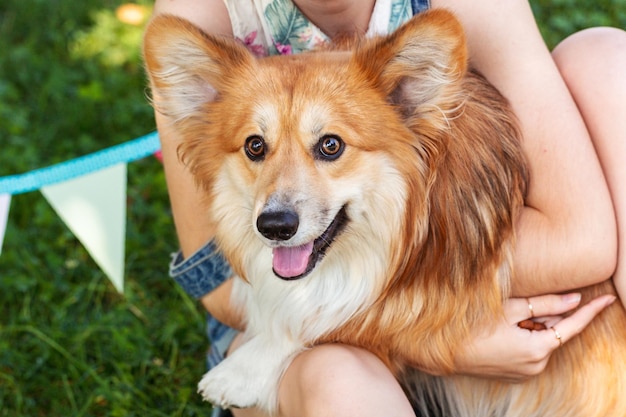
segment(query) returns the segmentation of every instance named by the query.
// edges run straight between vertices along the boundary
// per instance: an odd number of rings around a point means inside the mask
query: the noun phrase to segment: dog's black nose
[[[257,229],[263,236],[271,240],[280,241],[284,241],[289,239],[295,235],[298,229],[299,223],[298,215],[292,211],[279,211],[275,212],[263,212],[257,219]]]

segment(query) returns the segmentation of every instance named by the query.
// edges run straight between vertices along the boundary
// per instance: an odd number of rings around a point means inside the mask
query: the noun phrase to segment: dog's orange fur
[[[407,197],[403,220],[391,245],[388,272],[376,301],[369,307],[310,343],[339,342],[365,347],[379,356],[399,377],[408,366],[448,374],[454,373],[454,353],[474,330],[489,324],[502,312],[502,300],[508,295],[515,221],[522,206],[528,178],[514,116],[504,98],[480,76],[469,70],[463,31],[459,23],[446,11],[432,11],[417,17],[387,38],[357,41],[352,54],[341,50],[330,50],[287,57],[270,57],[258,62],[239,45],[231,40],[207,36],[186,22],[172,17],[157,17],[146,35],[145,55],[158,109],[176,121],[182,140],[181,153],[210,200],[223,191],[219,186],[223,156],[241,153],[241,135],[250,125],[261,91],[262,99],[284,104],[285,112],[277,115],[281,129],[297,137],[293,123],[301,109],[309,105],[306,96],[331,95],[345,135],[354,137],[352,146],[364,152],[383,152],[392,160],[405,181]],[[554,353],[546,372],[519,385],[459,376],[443,378],[463,398],[460,415],[481,415],[486,404],[502,416],[626,416],[626,319],[620,302],[608,308],[579,336]],[[267,178],[258,177],[258,167],[242,159],[237,174],[243,184],[261,181],[268,194],[283,171],[314,172],[313,163],[292,150],[276,157],[274,168],[263,172]],[[247,278],[245,250],[217,233],[224,252],[240,276]],[[328,168],[329,179],[351,174],[361,161],[357,153],[353,159]],[[583,302],[596,294],[614,292],[611,282],[583,290]],[[192,71],[213,87],[204,89],[184,79],[186,71]],[[412,42],[431,42],[428,47],[411,48]],[[293,91],[310,91],[302,98]],[[349,105],[342,106],[343,97],[349,97]],[[428,385],[436,378],[423,377]]]

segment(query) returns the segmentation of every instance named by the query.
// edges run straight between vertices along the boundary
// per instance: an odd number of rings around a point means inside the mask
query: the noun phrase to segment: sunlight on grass
[[[115,14],[118,20],[126,24],[134,25],[139,26],[143,25],[147,20],[151,13],[151,10],[145,6],[132,3],[127,3],[120,6],[115,10]]]

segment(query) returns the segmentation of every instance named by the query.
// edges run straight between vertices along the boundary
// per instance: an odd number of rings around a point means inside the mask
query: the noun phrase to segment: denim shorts
[[[171,261],[169,271],[171,277],[192,297],[198,299],[216,288],[233,275],[229,264],[211,241],[185,260],[180,252],[174,254]],[[210,370],[218,364],[225,358],[227,351],[238,331],[221,323],[210,315],[207,315],[207,333],[211,344],[206,358],[207,368]],[[215,406],[210,417],[228,417],[232,416],[231,412]]]
[[[170,266],[170,275],[192,297],[198,299],[212,291],[233,275],[231,268],[226,260],[211,241],[185,260],[180,252],[173,254]],[[207,321],[207,332],[210,343],[210,347],[207,357],[207,365],[210,370],[224,359],[226,353],[237,331],[223,324],[208,314]]]

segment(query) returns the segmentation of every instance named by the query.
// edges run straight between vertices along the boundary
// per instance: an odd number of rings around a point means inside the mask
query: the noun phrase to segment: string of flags
[[[22,174],[0,177],[0,256],[1,254],[10,208],[11,199],[13,195],[39,190],[58,215],[83,245],[117,290],[121,293],[124,287],[127,163],[131,162],[159,152],[160,146],[157,133],[153,132],[125,143],[54,165]]]

